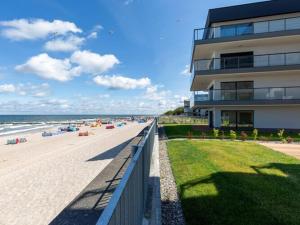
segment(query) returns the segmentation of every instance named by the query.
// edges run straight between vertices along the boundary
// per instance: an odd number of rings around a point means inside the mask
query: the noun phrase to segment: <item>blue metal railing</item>
[[[140,144],[136,146],[136,150],[131,162],[128,167],[124,175],[117,188],[113,194],[108,205],[104,210],[97,223],[97,225],[140,225],[142,224],[147,196],[147,192],[150,168],[151,158],[152,152],[154,145],[155,134],[157,131],[157,120],[155,119],[152,123],[150,129],[146,133]]]

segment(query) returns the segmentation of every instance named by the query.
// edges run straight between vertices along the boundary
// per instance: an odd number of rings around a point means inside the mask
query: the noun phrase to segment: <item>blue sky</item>
[[[208,9],[225,6],[253,2],[249,0],[218,0],[210,1],[188,0],[89,0],[85,1],[61,0],[11,0],[2,2],[0,12],[0,114],[149,114],[160,113],[178,106],[182,104],[183,99],[189,97],[190,75],[185,71],[190,59],[193,29],[204,26]]]

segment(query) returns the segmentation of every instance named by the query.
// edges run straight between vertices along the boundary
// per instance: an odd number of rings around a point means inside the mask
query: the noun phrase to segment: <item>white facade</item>
[[[214,127],[219,127],[224,126],[224,114],[230,111],[236,113],[235,120],[238,126],[239,120],[250,120],[250,115],[252,115],[251,124],[254,128],[266,128],[277,129],[281,128],[290,129],[300,129],[300,13],[296,13],[286,14],[242,20],[234,21],[229,21],[211,24],[209,39],[219,38],[220,40],[211,42],[207,41],[194,47],[193,59],[194,61],[194,71],[197,70],[198,74],[192,85],[194,91],[210,91],[210,95],[209,100],[203,103],[211,113],[209,120]],[[229,32],[231,26],[235,29],[234,25],[246,23],[251,24],[251,34],[241,35],[241,38],[234,36],[231,41],[224,41],[222,44],[222,26],[229,26]],[[240,63],[249,55],[251,67],[240,67]],[[238,86],[242,81],[251,83],[251,88],[239,89]],[[230,82],[235,85],[235,90],[222,89],[226,82]],[[299,30],[299,33],[295,32],[286,36],[284,32],[289,30]],[[226,71],[226,60],[228,60],[230,72]],[[255,35],[264,33],[270,33],[259,38]],[[237,114],[245,111],[248,115]],[[246,94],[247,100],[241,98]],[[231,117],[227,116],[229,121]],[[236,67],[232,66],[237,63]],[[242,105],[240,101],[244,101]],[[238,56],[245,54],[245,56]]]

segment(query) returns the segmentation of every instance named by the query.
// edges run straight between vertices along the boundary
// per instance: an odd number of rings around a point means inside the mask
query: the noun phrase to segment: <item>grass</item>
[[[180,138],[187,138],[190,133],[193,138],[201,138],[212,139],[214,138],[213,133],[212,131],[204,131],[194,130],[193,125],[181,124],[164,124],[165,132],[169,139]],[[259,130],[258,139],[258,140],[269,141],[280,141],[280,139],[277,135],[277,132],[260,132]],[[289,133],[285,132],[284,134],[284,138],[290,137],[296,142],[300,142],[300,135],[296,133],[289,132]],[[247,135],[248,135],[247,139],[249,140],[253,140],[252,133],[251,131],[246,131]],[[224,139],[230,139],[229,131],[224,131]],[[240,137],[241,131],[237,131],[237,138],[240,139]],[[221,132],[219,132],[219,137],[221,136]]]
[[[188,225],[300,225],[300,161],[294,158],[272,150],[254,143],[211,140],[206,141],[192,140],[174,140],[168,142],[168,151],[172,168],[176,181],[177,187],[179,191],[185,217]]]
[[[206,125],[208,124],[208,120],[204,118],[193,117],[177,116],[160,116],[159,119],[159,124],[193,124],[202,125]]]

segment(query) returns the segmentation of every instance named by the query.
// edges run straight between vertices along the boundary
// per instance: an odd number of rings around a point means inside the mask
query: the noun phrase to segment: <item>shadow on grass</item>
[[[300,164],[285,164],[274,163],[259,167],[252,167],[256,173],[226,172],[221,172],[215,173],[205,179],[198,179],[192,180],[180,186],[181,201],[185,217],[188,225],[283,225],[296,225],[300,224]],[[207,185],[213,185],[216,190],[214,195],[211,191],[206,192]],[[279,175],[268,175],[268,169],[278,170]],[[202,194],[202,196],[196,197]]]

